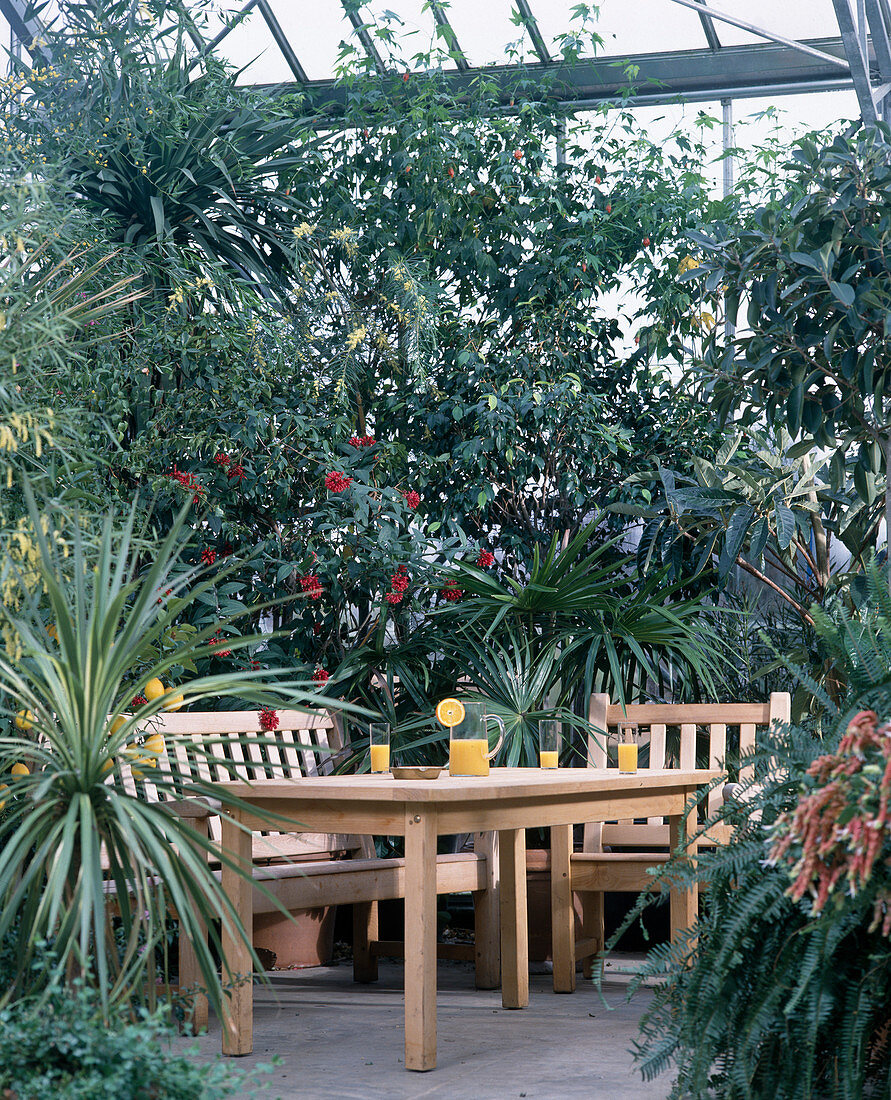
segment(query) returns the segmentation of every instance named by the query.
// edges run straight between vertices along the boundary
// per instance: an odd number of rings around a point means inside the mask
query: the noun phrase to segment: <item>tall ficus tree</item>
[[[846,454],[857,447],[853,486],[868,505],[879,496],[884,471],[886,519],[891,518],[891,392],[891,131],[879,124],[820,147],[807,138],[796,143],[790,168],[787,201],[762,207],[750,228],[715,224],[709,233],[690,233],[703,252],[699,267],[685,274],[687,279],[704,279],[706,287],[726,286],[728,315],[736,317],[744,300],[747,306],[746,325],[728,346],[715,332],[706,353],[706,385],[724,416],[781,418],[802,449],[813,446],[831,453],[830,476],[834,489],[844,486]]]

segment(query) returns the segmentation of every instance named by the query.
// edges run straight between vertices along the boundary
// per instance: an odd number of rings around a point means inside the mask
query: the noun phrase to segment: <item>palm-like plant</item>
[[[73,197],[104,218],[122,244],[133,247],[162,289],[173,292],[176,269],[194,267],[201,256],[213,264],[222,262],[266,293],[281,295],[294,261],[294,228],[300,208],[278,181],[305,158],[314,141],[303,142],[299,155],[293,146],[301,123],[287,112],[272,112],[209,55],[196,69],[190,63],[183,30],[193,19],[181,4],[152,5],[154,12],[121,0],[63,0],[61,24],[45,33],[54,62],[32,69],[22,64],[21,102],[9,114],[9,122],[41,165],[48,154],[59,159]]]
[[[556,534],[544,555],[536,548],[526,582],[508,578],[503,582],[468,563],[457,564],[457,584],[470,599],[439,612],[451,632],[457,627],[472,649],[491,643],[506,627],[521,640],[522,650],[540,660],[544,654],[559,667],[557,701],[568,703],[576,691],[588,696],[594,688],[610,692],[622,703],[646,689],[647,681],[660,688],[668,683],[676,691],[694,683],[711,690],[723,659],[700,612],[699,600],[678,597],[678,585],[667,585],[659,574],[642,580],[628,570],[634,558],[616,553],[617,537],[587,550],[600,525],[596,519],[562,547]]]
[[[151,770],[153,784],[170,798],[213,796],[226,808],[235,802],[216,786],[179,775],[173,759],[169,776],[153,766],[162,747],[147,738],[135,743],[169,702],[169,695],[132,708],[133,692],[150,678],[209,653],[212,628],[184,636],[183,643],[146,670],[143,656],[166,636],[181,609],[221,579],[182,565],[184,511],[143,572],[138,568],[147,547],[135,531],[133,513],[118,532],[108,517],[91,538],[79,522],[66,528],[58,511],[40,515],[26,485],[31,525],[20,530],[3,558],[0,621],[8,655],[0,660],[0,713],[16,720],[0,741],[0,768],[6,787],[0,819],[0,939],[18,928],[17,981],[7,996],[31,983],[34,957],[44,943],[52,946],[53,974],[80,973],[96,983],[104,1005],[139,994],[171,909],[179,916],[180,934],[194,942],[204,983],[217,1007],[222,999],[215,961],[201,929],[210,929],[211,946],[219,947],[218,921],[236,935],[244,932],[209,863],[209,857],[227,863],[227,857],[164,803],[150,802],[121,780],[120,764],[129,761]],[[298,703],[309,696],[300,682],[281,677],[274,685],[262,682],[275,673],[236,672],[193,680],[181,689],[185,704],[225,695],[270,705]],[[234,637],[226,642],[233,650],[257,640]],[[13,774],[14,764],[26,765],[29,774]]]

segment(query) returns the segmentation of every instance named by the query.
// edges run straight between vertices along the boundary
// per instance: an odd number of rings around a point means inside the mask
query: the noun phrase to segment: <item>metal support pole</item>
[[[722,164],[723,168],[723,197],[726,198],[732,193],[734,185],[734,159],[731,151],[734,147],[733,116],[733,109],[732,100],[724,97],[721,101],[722,111],[722,145],[724,156]],[[725,339],[729,344],[735,336],[735,319],[730,317],[727,308],[728,297],[725,293]]]

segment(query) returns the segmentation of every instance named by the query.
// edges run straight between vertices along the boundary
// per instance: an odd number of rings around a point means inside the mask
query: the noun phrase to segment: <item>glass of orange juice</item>
[[[387,773],[390,768],[390,725],[386,723],[371,723],[369,727],[370,739],[370,769],[372,773]]]
[[[635,721],[619,724],[618,764],[619,772],[627,774],[637,773],[638,768],[638,754],[637,733],[638,725]]]
[[[542,720],[538,722],[539,736],[539,760],[541,769],[556,769],[559,765],[559,758],[562,736],[561,723],[555,720]]]
[[[474,702],[455,699],[445,699],[437,707],[437,719],[450,730],[449,771],[451,776],[467,776],[484,777],[489,775],[491,759],[496,755],[504,739],[505,729],[503,721],[497,716],[487,714],[485,702]],[[493,749],[489,749],[489,724],[494,722],[500,729],[500,735]]]

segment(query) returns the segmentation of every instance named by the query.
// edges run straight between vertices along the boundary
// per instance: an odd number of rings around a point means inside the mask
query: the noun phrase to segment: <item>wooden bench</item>
[[[353,904],[354,980],[365,982],[377,980],[377,955],[401,952],[402,943],[378,941],[377,902],[405,898],[405,875],[403,858],[378,858],[372,837],[325,833],[284,833],[266,830],[253,836],[254,878],[289,911],[341,904]],[[176,775],[212,782],[243,779],[259,785],[268,780],[287,778],[298,782],[302,777],[329,773],[344,752],[341,724],[330,712],[278,711],[279,728],[273,732],[261,731],[257,711],[238,712],[197,712],[163,715],[157,725],[167,744],[158,766],[175,779]],[[499,923],[494,836],[478,833],[472,852],[437,857],[437,894],[471,891],[475,902],[476,949],[466,948],[475,959],[477,988],[496,988],[500,982]],[[203,822],[214,842],[221,842],[221,820],[211,807],[194,801],[179,808],[197,824]],[[198,988],[199,980],[196,958],[189,944],[180,942],[180,988]],[[280,911],[263,890],[253,889],[254,912],[260,914]],[[170,798],[151,782],[146,768],[140,788],[148,799]],[[206,997],[196,998],[193,1023],[197,1030],[207,1022]],[[455,945],[443,944],[440,957],[456,957]],[[126,768],[123,781],[135,790],[136,782]]]
[[[615,705],[606,694],[592,694],[589,706],[589,721],[595,732],[589,736],[587,766],[602,768],[610,767],[605,734],[610,735],[621,725],[637,723],[641,768],[695,768],[700,757],[701,766],[724,768],[728,727],[737,727],[740,754],[754,747],[757,728],[790,721],[791,695],[773,692],[767,703]],[[604,948],[604,896],[606,892],[636,892],[653,888],[653,878],[647,869],[667,862],[670,854],[669,826],[664,818],[585,824],[581,851],[572,853],[570,868],[572,890],[582,895],[582,933],[575,947],[576,959],[583,962],[585,974],[590,977],[592,962]],[[698,842],[698,846],[723,843],[730,839],[728,826],[717,826]],[[723,785],[710,790],[706,808],[711,817],[723,803]],[[750,768],[742,767],[743,778]]]

